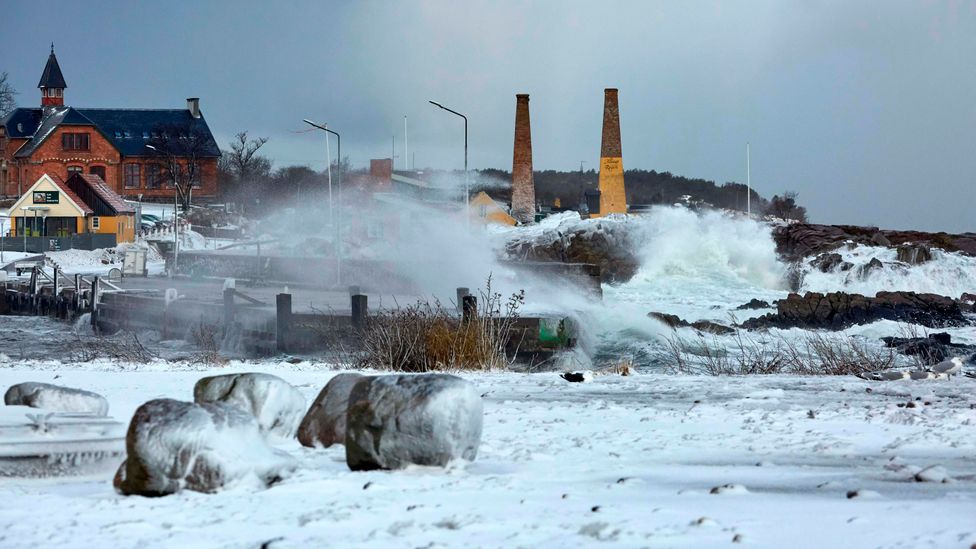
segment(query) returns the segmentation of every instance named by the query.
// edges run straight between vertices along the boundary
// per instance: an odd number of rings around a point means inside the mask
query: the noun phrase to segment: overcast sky
[[[752,183],[764,196],[795,189],[815,221],[976,232],[976,1],[749,1],[597,2],[593,1],[295,2],[45,2],[9,0],[0,5],[0,18],[6,21],[0,65],[19,90],[19,105],[38,105],[37,83],[53,40],[68,86],[66,103],[82,107],[183,107],[187,96],[200,96],[203,112],[222,147],[241,129],[271,139],[265,150],[278,166],[302,164],[324,168],[323,136],[305,132],[302,117],[326,122],[343,135],[343,153],[357,166],[390,154],[394,134],[403,165],[403,116],[408,116],[410,155],[419,167],[460,168],[463,164],[461,120],[426,103],[430,98],[469,115],[470,167],[511,169],[515,93],[530,93],[535,168],[566,170],[598,166],[604,87],[619,87],[624,165],[725,182],[745,180],[745,142],[752,142]]]

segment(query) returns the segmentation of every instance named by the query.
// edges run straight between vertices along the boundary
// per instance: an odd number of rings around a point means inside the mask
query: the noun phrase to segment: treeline
[[[763,213],[786,219],[806,220],[806,210],[796,202],[797,194],[789,191],[768,199],[762,196],[753,189],[747,193],[747,186],[741,183],[729,182],[719,185],[712,181],[675,175],[669,172],[659,172],[652,170],[625,170],[625,180],[628,203],[632,206],[670,204],[679,202],[702,203],[721,208],[745,211],[747,207],[747,194],[751,195],[751,207],[754,212]],[[543,206],[554,206],[558,203],[563,209],[575,209],[583,203],[585,190],[598,188],[599,175],[596,170],[591,169],[587,171],[563,171],[547,170],[534,172],[536,199]],[[496,200],[510,202],[511,189],[493,186],[483,189]],[[493,181],[511,181],[511,173],[503,170],[489,169],[479,173]]]

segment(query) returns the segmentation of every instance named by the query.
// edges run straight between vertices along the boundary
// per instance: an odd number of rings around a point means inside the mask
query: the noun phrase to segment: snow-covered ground
[[[478,460],[446,469],[419,468],[395,472],[352,473],[346,468],[342,447],[312,450],[291,443],[281,446],[301,461],[301,471],[267,490],[239,487],[213,495],[188,492],[157,499],[117,496],[111,485],[112,472],[92,477],[37,480],[5,479],[0,484],[0,546],[7,547],[257,547],[271,540],[271,547],[588,547],[601,545],[635,547],[716,547],[738,541],[749,547],[970,547],[976,539],[976,382],[964,378],[927,382],[870,383],[853,378],[747,377],[725,378],[657,375],[597,376],[591,384],[569,384],[552,374],[460,374],[475,384],[486,402],[483,440]],[[14,362],[0,367],[0,388],[28,380],[64,384],[103,393],[111,404],[110,414],[125,422],[140,403],[159,396],[189,400],[196,380],[215,371],[195,371],[192,366],[31,363]],[[269,363],[233,364],[217,372],[262,371],[281,376],[298,387],[309,403],[335,372],[324,365]],[[914,482],[913,474],[934,464],[943,467],[950,480],[944,483]]]

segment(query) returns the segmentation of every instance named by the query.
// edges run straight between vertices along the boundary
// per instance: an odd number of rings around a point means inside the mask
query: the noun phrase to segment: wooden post
[[[465,323],[475,320],[477,317],[477,298],[471,295],[463,296],[462,303],[462,322]]]
[[[277,351],[282,353],[287,351],[287,341],[291,331],[292,321],[292,298],[291,294],[276,294],[276,343]]]
[[[81,275],[76,273],[74,276],[75,293],[73,298],[74,302],[74,308],[76,315],[80,309],[81,297]]]
[[[60,286],[59,282],[60,278],[60,269],[55,266],[54,273],[53,293],[56,299],[60,292]]]
[[[94,276],[91,285],[91,294],[90,315],[91,325],[95,333],[99,332],[97,323],[98,317],[98,300],[99,280],[99,276]]]
[[[223,290],[224,310],[224,323],[225,331],[229,331],[235,320],[235,312],[234,297],[236,290],[232,288],[227,288]]]
[[[359,294],[351,296],[351,309],[352,313],[351,320],[352,326],[356,329],[360,330],[364,328],[366,324],[368,305],[368,299],[366,295]]]
[[[462,311],[462,306],[463,300],[466,296],[470,295],[470,290],[466,287],[458,287],[456,290],[456,306],[458,311]]]

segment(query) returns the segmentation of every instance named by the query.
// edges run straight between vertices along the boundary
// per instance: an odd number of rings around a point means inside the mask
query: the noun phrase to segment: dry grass
[[[199,348],[199,352],[193,357],[192,362],[209,365],[224,365],[227,361],[220,353],[222,330],[220,326],[213,324],[207,324],[200,322],[193,327],[190,332],[190,336],[191,342]]]
[[[159,358],[156,354],[148,349],[140,340],[136,333],[122,332],[112,336],[83,336],[76,333],[71,358],[74,362],[89,362],[99,359],[107,359],[115,361],[145,364]]]
[[[896,356],[893,350],[872,346],[861,338],[840,334],[811,333],[794,339],[762,333],[745,333],[741,330],[726,339],[699,333],[696,338],[689,340],[674,335],[667,340],[668,360],[666,370],[673,373],[719,375],[784,374],[807,375],[851,375],[888,369],[895,366]]]
[[[524,301],[524,292],[515,293],[504,301],[501,294],[492,291],[490,277],[485,290],[480,292],[477,313],[467,322],[462,321],[453,309],[446,309],[437,301],[419,301],[415,304],[390,310],[369,318],[360,336],[363,347],[359,367],[409,372],[425,372],[451,369],[482,370],[505,369],[512,363],[505,350],[519,316],[519,311]]]

